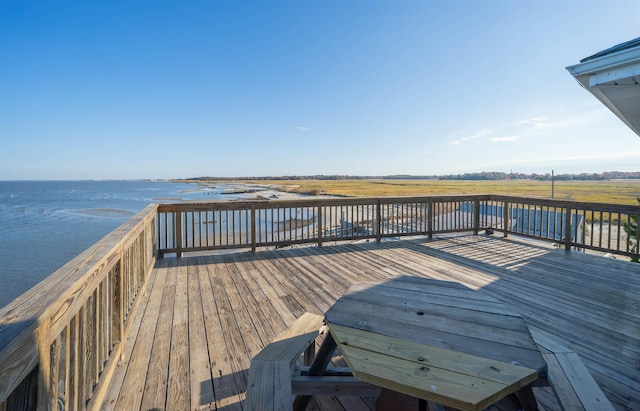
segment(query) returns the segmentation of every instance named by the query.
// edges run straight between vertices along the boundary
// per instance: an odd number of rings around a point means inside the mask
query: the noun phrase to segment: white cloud
[[[293,126],[292,128],[297,130],[305,132],[310,131],[311,131],[311,129],[307,127],[299,126]]]
[[[537,129],[546,128],[552,126],[552,124],[548,122],[546,118],[544,117],[533,117],[533,118],[522,120],[517,123],[519,125],[530,125]]]
[[[607,117],[610,113],[606,108],[598,109],[590,112],[580,113],[576,115],[568,116],[551,121],[547,117],[539,116],[519,121],[512,124],[513,127],[524,126],[540,130],[548,130],[552,129],[573,127],[587,123],[601,120],[603,116]]]
[[[512,142],[517,140],[521,137],[520,136],[514,135],[514,136],[494,137],[489,139],[489,141],[493,143],[504,142]]]
[[[485,136],[491,132],[488,130],[482,130],[478,132],[477,133],[467,137],[464,137],[458,140],[453,141],[452,144],[457,145],[471,141],[482,137]]]
[[[499,161],[482,165],[486,168],[494,168],[501,169],[519,167],[523,167],[525,172],[541,172],[548,168],[564,169],[567,172],[595,172],[608,170],[629,171],[637,171],[640,164],[637,159],[640,158],[640,150],[626,153],[587,153],[579,155],[557,156],[526,158],[515,159],[511,158],[506,161]]]
[[[486,130],[481,130],[481,131],[463,140],[465,140],[470,141],[484,136],[490,133],[490,131],[485,129]]]
[[[504,143],[527,139],[533,137],[539,138],[545,136],[553,136],[557,130],[567,130],[606,119],[612,115],[606,108],[597,108],[592,111],[573,115],[563,116],[554,116],[550,117],[543,115],[533,115],[528,118],[506,122],[502,124],[495,124],[490,128],[481,129],[474,134],[460,137],[461,133],[457,131],[456,140],[450,142],[454,145],[461,145],[479,139],[493,143]]]

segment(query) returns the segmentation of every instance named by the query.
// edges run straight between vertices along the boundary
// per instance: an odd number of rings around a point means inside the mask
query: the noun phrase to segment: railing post
[[[480,214],[479,216],[480,210],[480,200],[475,198],[474,203],[474,214],[473,231],[474,235],[478,235],[479,231],[480,219]]]
[[[253,203],[251,206],[251,225],[250,223],[251,229],[251,249],[252,253],[256,253],[256,211],[255,206]]]
[[[382,217],[381,202],[380,198],[377,198],[376,203],[376,240],[379,244],[381,242],[382,236],[381,229],[382,231]]]
[[[427,222],[428,226],[427,229],[428,234],[428,238],[431,239],[433,238],[434,213],[433,212],[433,200],[429,199],[427,207]]]
[[[125,316],[125,294],[124,290],[126,285],[125,282],[125,261],[124,244],[120,248],[120,262],[118,266],[119,270],[118,281],[118,291],[117,289],[118,297],[119,323],[118,325],[119,329],[118,331],[119,335],[119,346],[120,360],[124,360],[124,346],[125,332],[124,328]]]
[[[169,210],[162,214],[162,215],[158,213],[156,216],[156,243],[157,255],[160,259],[164,258],[165,253],[164,249],[165,249],[170,248],[169,239],[169,227],[168,218]],[[162,250],[163,244],[162,235],[164,232],[164,248]]]
[[[175,227],[176,227],[174,235],[175,235],[176,247],[177,250],[176,255],[179,259],[182,255],[182,212],[178,211],[176,211],[175,216],[176,221],[175,222]]]
[[[572,241],[571,233],[572,231],[572,226],[571,222],[572,216],[572,209],[570,205],[567,205],[566,214],[565,237],[565,250],[569,251],[570,249],[571,251]]]
[[[155,265],[157,254],[158,256],[157,237],[157,223],[158,219],[157,210],[156,208],[156,212],[151,219],[145,231],[147,236],[148,242],[147,246],[150,247],[146,251],[148,257],[146,269],[148,269],[152,264]],[[147,279],[145,275],[145,281]]]
[[[510,216],[511,212],[510,211],[510,205],[508,201],[504,201],[503,206],[503,236],[505,239],[508,235]]]
[[[38,328],[38,348],[39,356],[37,387],[37,410],[45,410],[52,409],[51,388],[51,366],[49,336],[50,320],[48,318],[42,322]]]
[[[317,207],[317,231],[318,243],[318,247],[322,247],[323,221],[323,217],[322,206],[319,201]]]

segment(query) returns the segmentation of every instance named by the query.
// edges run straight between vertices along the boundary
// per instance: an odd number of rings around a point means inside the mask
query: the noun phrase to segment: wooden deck
[[[146,293],[134,318],[123,361],[119,365],[102,407],[106,410],[238,410],[242,409],[250,358],[305,311],[322,314],[354,283],[387,278],[396,275],[413,275],[457,282],[507,302],[520,312],[528,324],[554,336],[559,343],[578,353],[611,402],[620,410],[640,409],[640,265],[489,236],[467,235],[433,240],[426,239],[295,248],[276,250],[160,259],[147,285]],[[308,409],[337,410],[368,410],[373,408],[375,399],[343,396],[336,398],[315,397]]]

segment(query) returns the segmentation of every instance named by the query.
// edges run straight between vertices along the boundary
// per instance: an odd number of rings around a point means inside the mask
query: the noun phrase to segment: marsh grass
[[[494,194],[551,199],[551,181],[519,180],[481,181],[423,180],[294,180],[290,181],[276,180],[270,181],[243,181],[248,183],[277,185],[283,191],[319,195],[324,194],[331,195],[363,197],[394,196],[444,195],[449,194]],[[614,204],[637,205],[636,199],[640,194],[640,180],[611,180],[609,181],[556,181],[555,186],[555,199]]]

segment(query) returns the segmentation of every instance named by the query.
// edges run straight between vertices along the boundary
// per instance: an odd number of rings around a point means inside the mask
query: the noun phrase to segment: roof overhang
[[[582,86],[590,92],[636,133],[640,136],[640,38],[638,38],[603,51],[584,59],[578,64],[566,68],[575,77]]]

